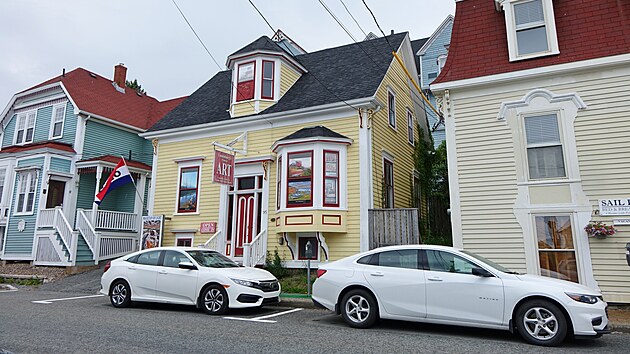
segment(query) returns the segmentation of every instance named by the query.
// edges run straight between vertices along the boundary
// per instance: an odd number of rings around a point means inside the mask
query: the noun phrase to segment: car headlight
[[[229,278],[235,283],[243,286],[250,287],[255,287],[256,283],[248,280],[243,280],[239,279]]]
[[[594,304],[598,302],[598,297],[594,295],[579,294],[571,293],[564,293],[568,296],[574,300],[578,302],[586,303],[590,304]]]

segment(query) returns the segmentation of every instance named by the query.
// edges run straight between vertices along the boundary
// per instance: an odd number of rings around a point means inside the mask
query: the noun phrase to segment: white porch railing
[[[39,222],[39,227],[51,227],[55,229],[59,235],[71,258],[71,260],[75,253],[73,239],[73,229],[65,217],[61,207],[56,207],[53,209],[44,209],[40,211]]]
[[[90,221],[90,220],[83,209],[78,209],[77,213],[77,217],[76,226],[79,231],[83,237],[94,257],[94,259],[98,259],[98,255],[95,252],[95,246],[97,243],[97,234]]]
[[[266,254],[265,242],[266,240],[267,231],[263,230],[249,243],[245,243],[243,246],[243,266],[249,266],[251,267],[260,264],[264,261]]]
[[[203,247],[206,248],[217,251],[222,253],[218,248],[218,244],[219,238],[222,232],[223,231],[219,230],[213,235],[204,243]]]
[[[98,234],[97,241],[98,256],[97,260],[115,258],[138,250],[138,237],[134,235],[117,235],[96,233]]]
[[[137,214],[124,212],[101,210],[97,211],[96,221],[94,224],[94,229],[101,229],[127,231],[138,231],[139,222]],[[85,210],[84,212],[88,220],[92,221],[92,211]]]

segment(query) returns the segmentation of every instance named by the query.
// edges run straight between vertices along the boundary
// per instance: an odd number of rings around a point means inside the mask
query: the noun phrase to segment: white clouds
[[[110,78],[115,64],[122,62],[128,67],[128,79],[136,78],[150,94],[162,100],[190,94],[219,70],[196,39],[170,0],[114,0],[108,1],[86,0],[27,1],[19,0],[1,0],[0,5],[0,106],[4,107],[13,94],[61,73],[62,67],[69,71],[79,66]],[[222,67],[228,55],[262,35],[271,36],[272,32],[246,0],[218,1],[176,0],[201,38]],[[308,51],[351,43],[350,39],[316,0],[252,0],[275,28],[279,28]],[[384,31],[409,31],[413,40],[429,36],[448,14],[454,12],[454,0],[367,0]],[[361,0],[343,0],[365,30],[380,34]],[[364,36],[338,0],[323,0],[358,40]]]

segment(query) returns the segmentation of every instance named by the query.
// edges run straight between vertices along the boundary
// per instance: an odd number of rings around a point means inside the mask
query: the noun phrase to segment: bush
[[[284,266],[282,260],[279,255],[277,248],[273,251],[273,255],[272,257],[268,251],[267,254],[265,265],[266,270],[273,274],[277,278],[279,279],[283,277],[287,274],[287,270]]]

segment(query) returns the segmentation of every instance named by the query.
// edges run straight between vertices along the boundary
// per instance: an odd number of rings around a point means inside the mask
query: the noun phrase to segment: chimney
[[[123,88],[124,90],[126,83],[126,75],[127,69],[122,62],[121,64],[116,65],[114,69],[114,82],[119,88]]]

